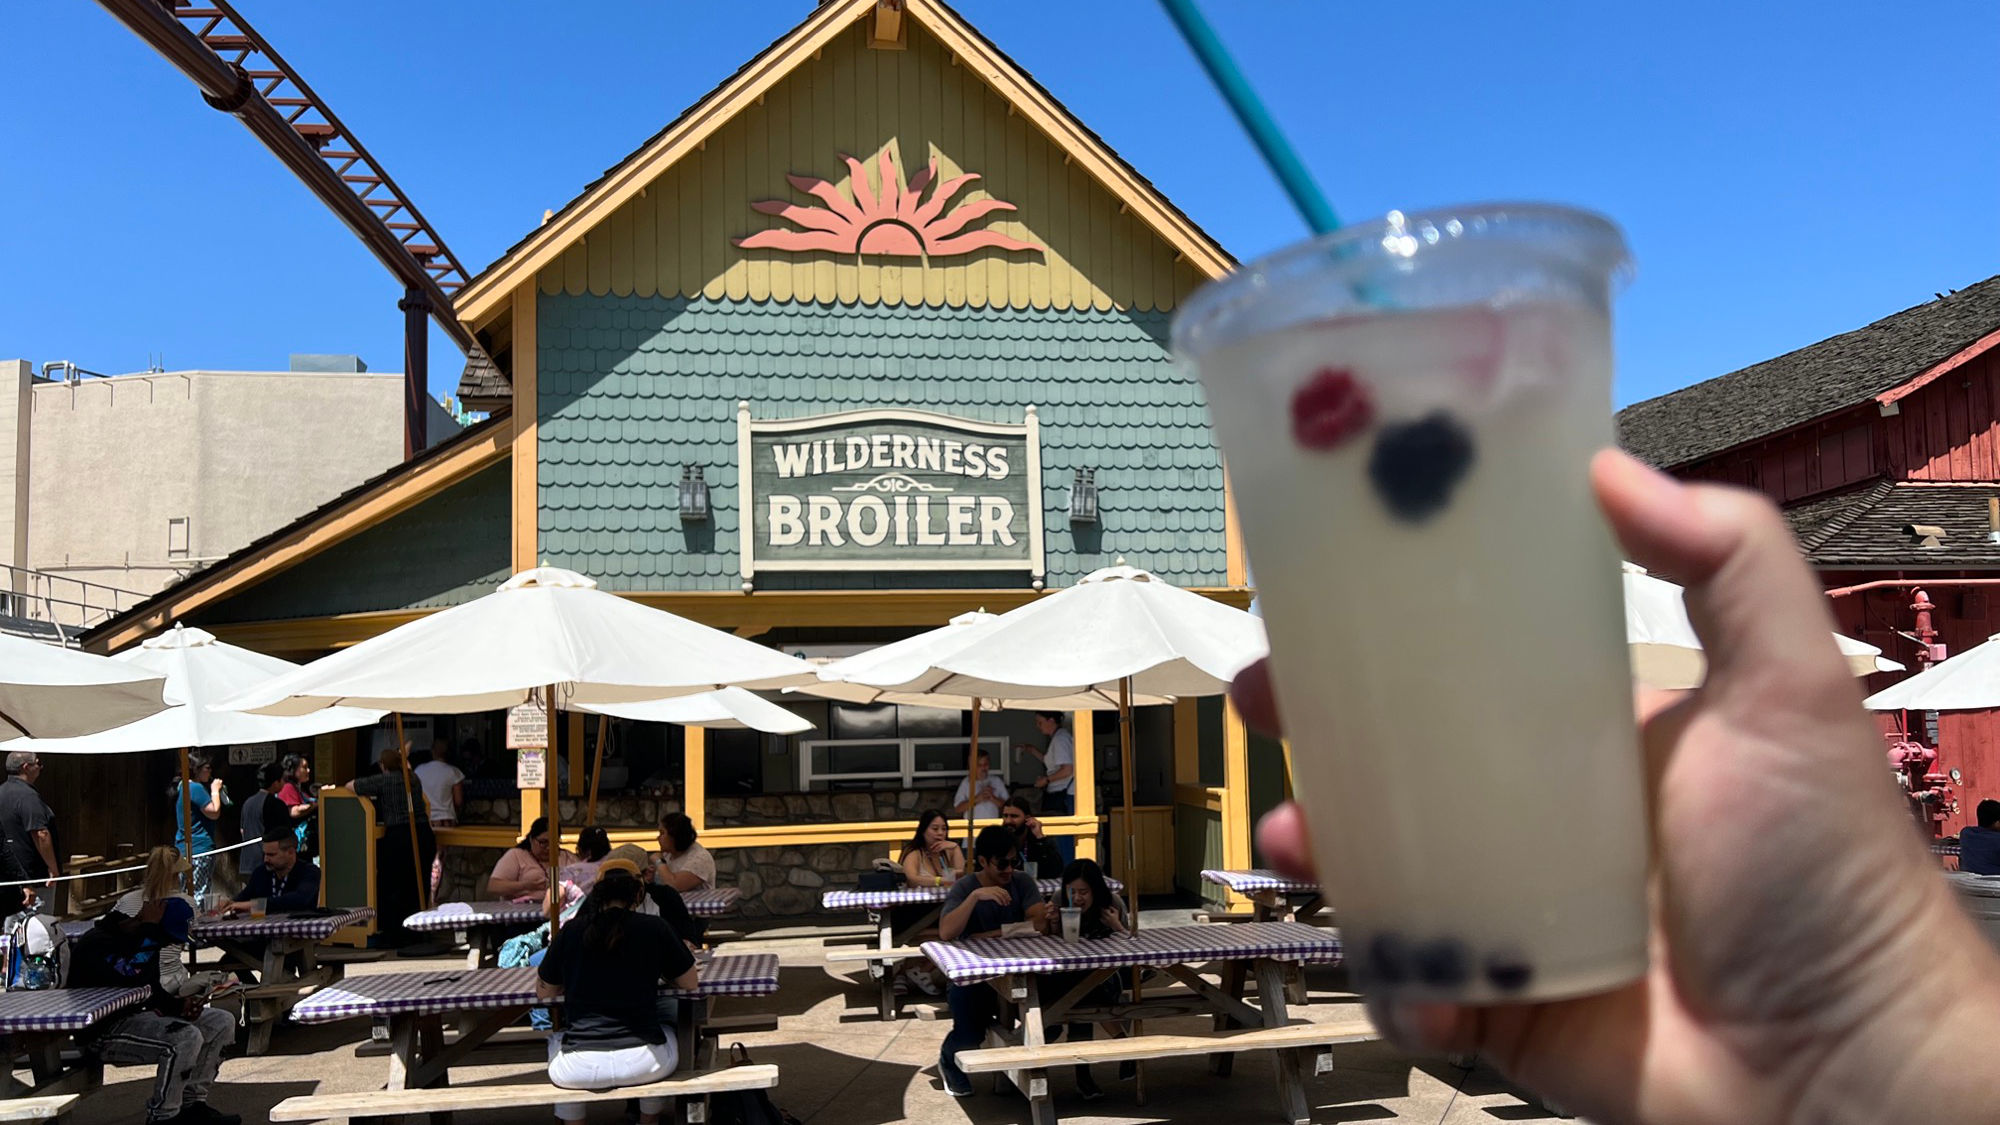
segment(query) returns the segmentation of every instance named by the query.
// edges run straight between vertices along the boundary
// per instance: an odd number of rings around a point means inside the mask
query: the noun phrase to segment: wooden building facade
[[[1829,592],[1840,631],[1873,643],[1914,672],[1927,656],[1914,641],[1916,592],[1928,594],[1937,641],[1954,654],[2000,633],[2000,590],[1961,582],[2000,578],[2000,521],[1993,515],[2000,485],[2000,280],[1993,278],[1775,359],[1626,408],[1619,416],[1621,441],[1634,453],[1685,478],[1718,481],[1761,490],[1781,505],[1806,555]],[[2000,796],[2000,721],[1992,711],[1907,716],[1911,732],[1939,747],[1938,771],[1958,770],[1957,811],[1940,824],[1949,833],[1969,822],[1978,799]],[[1869,690],[1880,690],[1903,674],[1869,677]],[[1907,717],[1882,716],[1886,735]]]
[[[1196,286],[1233,268],[1232,259],[993,44],[937,0],[831,0],[584,191],[463,288],[455,309],[496,360],[459,388],[490,419],[93,631],[92,647],[116,651],[180,619],[258,649],[306,659],[488,591],[511,571],[544,563],[580,571],[620,594],[808,656],[834,656],[939,625],[968,610],[1004,611],[1121,559],[1238,607],[1252,596],[1199,386],[1166,353],[1171,310]],[[756,909],[782,915],[816,908],[818,885],[837,883],[911,833],[918,808],[949,803],[967,745],[959,715],[788,701],[819,728],[795,739],[571,723],[568,793],[581,798],[589,748],[608,732],[615,768],[600,817],[618,839],[650,840],[658,813],[683,808]],[[1136,780],[1152,869],[1125,874],[1150,888],[1203,893],[1201,866],[1250,866],[1252,819],[1284,794],[1282,750],[1252,738],[1221,699],[1144,709]],[[1079,712],[1079,812],[1050,821],[1093,855],[1117,778],[1115,725]],[[509,844],[543,799],[490,779],[443,843],[481,851]],[[1031,793],[1026,714],[987,718],[981,730],[1002,773]],[[476,739],[498,760],[496,718],[433,721],[437,738]],[[365,764],[367,732],[321,746],[334,781]]]

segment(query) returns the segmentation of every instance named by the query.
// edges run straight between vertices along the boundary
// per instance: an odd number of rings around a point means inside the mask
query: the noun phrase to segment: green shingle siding
[[[448,607],[490,592],[510,575],[511,468],[504,460],[402,512],[356,534],[193,617],[189,622],[203,624],[310,617],[354,612]]]
[[[543,295],[538,304],[540,529],[543,556],[623,590],[712,590],[738,587],[736,402],[748,399],[756,418],[800,417],[853,409],[905,407],[994,422],[1020,422],[1026,405],[1037,405],[1041,426],[1048,582],[1063,586],[1120,556],[1185,586],[1225,583],[1222,472],[1197,385],[1172,366],[1165,347],[1168,314],[1058,310],[850,306],[693,299]],[[759,575],[761,588],[1025,585],[1024,574],[978,575],[906,572],[888,576]],[[1095,468],[1102,500],[1101,525],[1072,532],[1065,509],[1067,490],[1077,467]],[[704,466],[713,513],[707,526],[683,526],[677,511],[677,483],[684,464]]]

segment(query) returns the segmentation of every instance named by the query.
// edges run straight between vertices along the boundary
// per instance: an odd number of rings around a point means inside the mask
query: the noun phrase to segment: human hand
[[[1657,694],[1640,701],[1654,843],[1652,961],[1647,977],[1615,992],[1563,1001],[1482,1007],[1369,1000],[1370,1014],[1387,1036],[1416,1051],[1481,1052],[1513,1078],[1595,1120],[1657,1123],[1862,1122],[1977,1119],[1990,1113],[1992,1082],[1978,1054],[2000,1012],[2000,961],[1959,911],[1885,773],[1882,742],[1858,705],[1858,689],[1827,637],[1833,621],[1784,524],[1767,502],[1741,490],[1683,484],[1608,451],[1591,464],[1597,499],[1631,558],[1687,581],[1687,606],[1710,659],[1705,687],[1675,698]],[[1260,824],[1259,843],[1276,868],[1310,876],[1304,818],[1288,804]],[[1277,713],[1264,667],[1240,676],[1232,695],[1252,724],[1276,730]]]
[[[982,898],[1001,906],[1011,905],[1012,897],[1009,888],[1002,886],[981,887],[973,893],[973,897]]]
[[[1045,788],[1048,783],[1048,779],[1046,775],[1038,775],[1034,780],[1034,785],[1038,788]]]

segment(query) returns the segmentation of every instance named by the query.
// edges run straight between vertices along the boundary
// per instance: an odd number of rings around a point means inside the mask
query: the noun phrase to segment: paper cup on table
[[[1620,558],[1588,487],[1588,460],[1613,442],[1610,389],[1609,281],[1627,262],[1621,233],[1602,217],[1546,205],[1493,205],[1387,217],[1283,250],[1203,289],[1183,305],[1172,330],[1176,356],[1199,373],[1228,468],[1271,643],[1275,687],[1320,874],[1340,914],[1363,989],[1452,1003],[1539,1000],[1609,990],[1646,969],[1645,822],[1623,623]]]
[[[1080,941],[1081,908],[1066,907],[1060,909],[1061,931],[1064,942],[1073,944]]]

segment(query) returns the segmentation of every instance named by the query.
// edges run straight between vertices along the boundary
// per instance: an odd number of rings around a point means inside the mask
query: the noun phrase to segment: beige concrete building
[[[280,527],[402,459],[402,375],[373,372],[352,356],[295,356],[290,371],[161,371],[97,377],[57,363],[38,374],[27,360],[0,360],[0,563],[6,564],[7,616],[74,626],[94,623]],[[426,425],[432,445],[458,431],[458,422],[433,401]]]

